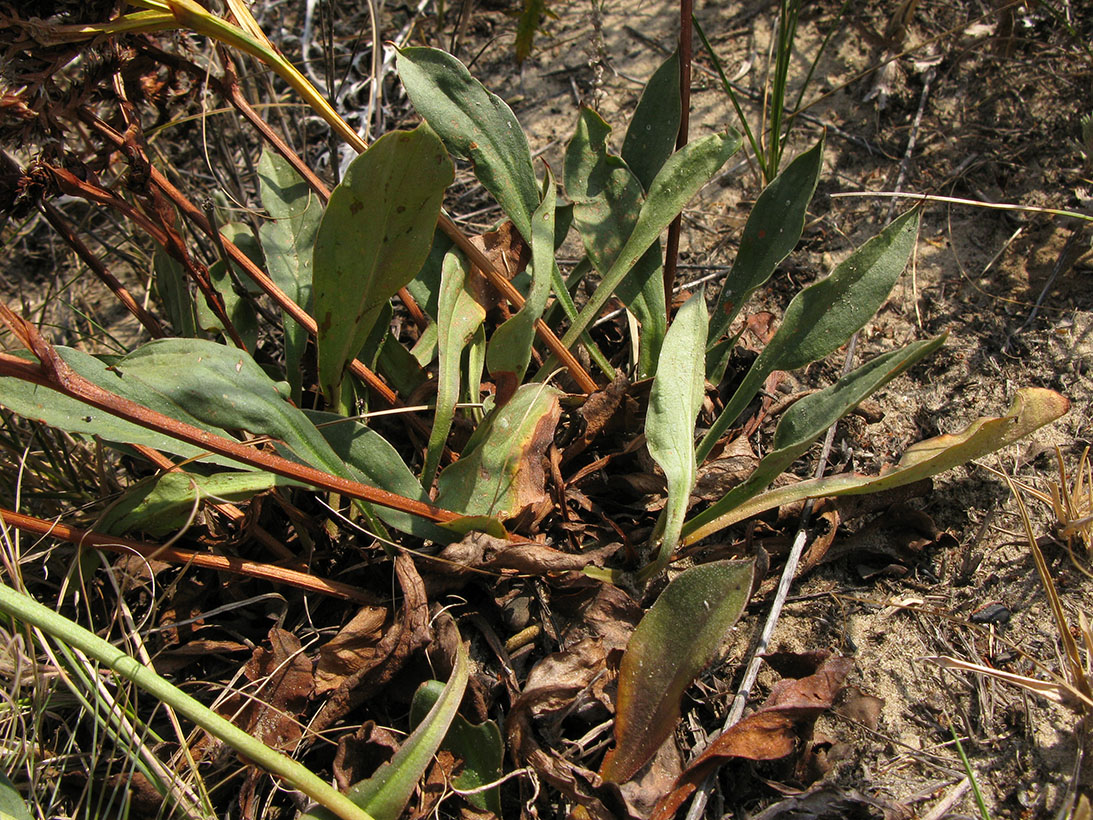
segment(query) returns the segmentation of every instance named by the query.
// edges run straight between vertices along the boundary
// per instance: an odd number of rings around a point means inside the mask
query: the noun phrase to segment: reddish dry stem
[[[361,603],[374,603],[374,597],[357,587],[290,569],[244,559],[165,546],[152,545],[126,538],[75,528],[0,508],[0,521],[22,531],[45,537],[52,537],[81,546],[92,547],[125,554],[135,553],[149,560],[192,565],[200,568],[232,573],[292,586],[302,589]]]
[[[39,359],[40,366],[6,354],[0,354],[0,375],[12,376],[47,387],[110,414],[200,448],[275,474],[301,481],[311,486],[401,511],[435,522],[451,521],[461,517],[456,513],[330,474],[230,440],[165,416],[103,389],[72,371],[51,346],[42,339],[31,325],[0,303],[0,315]]]

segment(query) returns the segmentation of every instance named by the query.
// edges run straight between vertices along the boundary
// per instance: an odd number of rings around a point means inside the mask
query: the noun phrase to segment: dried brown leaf
[[[384,634],[389,612],[385,606],[364,606],[357,613],[338,633],[319,649],[319,656],[315,671],[315,694],[319,696],[341,685],[345,679],[365,668],[373,666],[381,659],[377,657],[378,646]]]
[[[327,700],[317,714],[310,727],[313,731],[318,732],[330,726],[389,682],[405,664],[410,656],[429,642],[428,603],[424,585],[410,556],[401,552],[394,559],[395,574],[403,594],[402,606],[398,616],[377,645],[375,655],[376,663],[362,668],[343,680],[337,688],[329,692]]]
[[[808,725],[823,712],[830,708],[853,664],[850,658],[837,657],[826,660],[815,673],[799,679],[784,679],[776,683],[765,705],[724,732],[687,768],[671,792],[660,801],[653,815],[653,820],[668,820],[711,772],[727,761],[736,758],[755,760],[772,760],[787,756],[795,749],[800,734],[799,727]]]
[[[370,720],[362,724],[358,730],[352,734],[344,735],[339,739],[333,765],[333,773],[339,788],[345,791],[350,786],[372,775],[398,751],[400,741],[393,733]]]
[[[247,680],[259,684],[249,697],[235,696],[226,701],[221,711],[258,740],[275,749],[283,751],[293,749],[302,735],[302,727],[297,718],[304,710],[313,690],[312,663],[304,654],[299,639],[290,632],[274,627],[269,632],[270,649],[258,647],[242,671]]]

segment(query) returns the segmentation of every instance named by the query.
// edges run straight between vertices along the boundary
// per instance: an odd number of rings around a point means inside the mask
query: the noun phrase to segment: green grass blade
[[[4,584],[0,584],[0,610],[14,619],[35,627],[77,649],[130,681],[171,707],[179,714],[209,732],[256,765],[281,778],[345,820],[372,820],[371,815],[329,785],[300,763],[273,750],[165,680],[149,668],[96,635],[28,596]]]

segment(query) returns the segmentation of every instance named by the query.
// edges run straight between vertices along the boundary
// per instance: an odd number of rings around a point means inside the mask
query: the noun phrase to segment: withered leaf
[[[831,707],[853,665],[851,658],[836,657],[827,659],[812,675],[798,679],[784,679],[777,682],[764,706],[725,731],[687,768],[671,792],[658,803],[651,820],[668,820],[713,770],[731,759],[770,760],[782,758],[793,752],[797,742],[799,724],[807,724]]]
[[[338,687],[345,679],[364,668],[377,663],[377,649],[383,634],[388,615],[388,608],[380,606],[364,606],[338,633],[319,649],[319,656],[315,671],[315,694],[318,696]]]
[[[290,632],[274,627],[269,632],[270,649],[257,648],[243,670],[246,678],[253,682],[263,682],[254,694],[246,699],[233,697],[226,702],[222,711],[232,717],[233,721],[257,739],[278,750],[292,750],[302,735],[302,728],[297,718],[303,711],[313,690],[312,664],[304,654],[299,639]]]
[[[475,532],[467,535],[461,541],[449,545],[440,553],[439,558],[454,565],[479,570],[495,570],[507,569],[534,575],[581,570],[590,565],[601,566],[606,559],[620,548],[622,544],[614,544],[580,553],[566,553],[536,542],[514,543],[485,534]]]
[[[333,766],[335,779],[340,789],[346,790],[352,785],[372,775],[381,765],[389,760],[399,748],[399,739],[390,731],[377,725],[369,719],[354,734],[342,736],[339,740]]]
[[[875,798],[869,797],[854,790],[847,790],[833,785],[823,785],[802,794],[789,797],[771,806],[754,816],[752,820],[844,820],[877,820],[911,816],[911,812],[904,807],[893,805]]]
[[[496,270],[503,273],[507,279],[511,279],[526,268],[530,260],[531,250],[510,221],[506,220],[495,230],[471,238],[471,242],[479,248],[493,264]],[[477,267],[473,267],[467,282],[475,299],[487,312],[505,301],[500,293],[488,283],[485,277]]]
[[[346,678],[336,688],[328,693],[328,698],[313,720],[310,727],[314,732],[327,728],[388,683],[403,666],[411,655],[429,642],[428,604],[424,586],[411,557],[401,552],[394,559],[395,574],[403,593],[402,607],[398,616],[376,646],[375,657],[376,663],[363,667]]]

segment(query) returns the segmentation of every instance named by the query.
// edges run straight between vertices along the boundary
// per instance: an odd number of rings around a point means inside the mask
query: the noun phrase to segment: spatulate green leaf
[[[616,261],[623,246],[632,233],[645,199],[642,184],[621,158],[608,152],[607,138],[612,130],[595,111],[582,109],[574,135],[567,147],[564,166],[566,191],[573,204],[573,218],[589,258],[602,276],[608,272]],[[638,367],[639,378],[651,375],[666,331],[667,322],[659,243],[655,241],[616,287],[615,294],[636,315],[642,326]]]
[[[916,209],[904,214],[857,250],[826,277],[803,289],[790,302],[777,333],[765,347],[700,444],[698,450],[699,461],[704,460],[718,440],[755,396],[768,375],[775,370],[793,370],[831,354],[876,314],[907,264],[917,237],[920,211]]]
[[[468,264],[460,252],[452,250],[444,259],[437,326],[439,361],[436,402],[432,429],[430,433],[422,482],[423,487],[431,487],[451,426],[459,396],[461,357],[464,349],[472,339],[485,318],[485,311],[468,289]]]
[[[915,363],[936,350],[944,343],[947,333],[933,339],[917,342],[895,351],[879,356],[845,376],[828,388],[804,397],[789,408],[778,425],[772,450],[760,462],[751,476],[686,524],[683,532],[694,529],[723,515],[763,490],[804,453],[817,438],[860,402]]]
[[[456,58],[439,50],[423,47],[410,47],[398,51],[396,66],[407,93],[416,110],[444,141],[452,152],[471,161],[477,177],[500,205],[524,238],[530,242],[532,215],[540,202],[528,143],[523,130],[508,105],[471,76],[466,67]]]
[[[271,219],[260,224],[259,235],[270,277],[291,300],[306,310],[311,312],[313,248],[323,210],[322,202],[287,161],[276,152],[266,147],[257,165],[260,199]],[[293,400],[299,404],[302,389],[301,362],[307,341],[307,331],[284,313],[284,329],[286,377],[291,387]]]
[[[52,390],[17,379],[0,377],[0,405],[28,419],[33,419],[66,432],[99,437],[104,441],[119,444],[141,445],[186,458],[200,458],[206,453],[199,448],[87,406],[79,401]],[[54,348],[63,360],[80,375],[110,390],[118,387],[117,378],[108,368],[108,364],[86,353],[61,346]],[[241,464],[219,456],[207,456],[203,461],[245,468]],[[211,431],[210,426],[198,424],[196,419],[189,417],[184,420]],[[162,406],[156,408],[162,413],[166,407]]]
[[[620,155],[645,189],[649,189],[657,173],[674,150],[681,121],[680,72],[679,50],[672,53],[654,73],[644,88],[627,130]]]
[[[278,486],[305,486],[290,479],[263,472],[227,472],[204,475],[179,471],[165,473],[150,481],[130,490],[121,501],[110,508],[97,527],[104,532],[115,534],[139,531],[158,537],[174,532],[185,526],[198,505],[205,499],[233,503],[245,501],[257,494]]]
[[[725,134],[711,135],[690,143],[667,160],[650,185],[649,191],[634,228],[610,269],[603,277],[596,291],[574,321],[563,339],[564,344],[571,347],[612,296],[620,283],[660,234],[682,210],[685,205],[713,176],[742,143],[738,133],[731,131]]]
[[[381,306],[419,273],[428,255],[444,191],[453,179],[454,169],[441,140],[424,124],[411,131],[392,132],[383,136],[350,164],[343,182],[334,190],[316,236],[313,259],[314,307],[318,328],[317,337],[320,384],[331,400],[337,395],[346,363],[357,355],[373,327]]]
[[[698,291],[680,308],[665,338],[656,374],[651,388],[645,429],[648,452],[664,472],[667,483],[667,500],[664,513],[665,524],[657,559],[650,573],[659,572],[665,567],[677,543],[687,509],[688,499],[695,483],[697,472],[694,444],[695,423],[704,398],[704,354],[708,320],[703,291]]]
[[[684,691],[715,658],[722,642],[743,611],[751,592],[753,560],[713,562],[688,569],[671,582],[639,623],[629,641],[620,666],[615,727],[616,746],[605,758],[599,774],[606,780],[619,783],[627,781],[652,757],[663,742],[671,736],[680,717],[680,703]]]
[[[821,169],[824,143],[822,138],[816,145],[796,158],[761,193],[745,224],[736,258],[719,294],[717,305],[711,317],[709,342],[712,346],[727,333],[733,320],[754,291],[768,280],[776,268],[794,248],[800,239],[804,227],[807,207],[815,191]],[[708,365],[707,372],[711,381],[719,381],[728,357],[727,353]]]
[[[1069,400],[1054,391],[1041,388],[1026,388],[1018,391],[1007,414],[1000,417],[981,417],[959,433],[938,436],[915,444],[906,451],[899,462],[875,476],[848,473],[804,481],[761,494],[719,516],[705,521],[699,526],[687,525],[684,543],[693,543],[726,527],[770,509],[806,499],[880,492],[936,475],[1013,443],[1066,413],[1070,405]]]
[[[544,475],[541,461],[560,417],[559,390],[544,384],[530,383],[522,386],[507,404],[490,412],[473,433],[459,460],[445,469],[438,479],[438,505],[467,515],[510,517],[529,504],[543,498]]]

